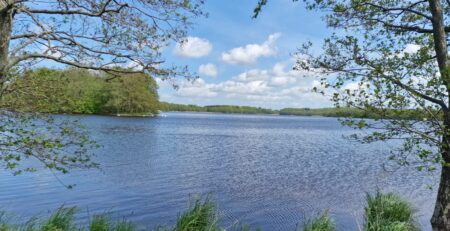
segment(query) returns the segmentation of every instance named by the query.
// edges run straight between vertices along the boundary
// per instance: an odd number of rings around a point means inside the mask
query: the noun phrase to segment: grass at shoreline
[[[373,195],[367,195],[366,202],[367,200],[367,205],[365,209],[365,222],[364,231],[414,231],[419,230],[414,220],[414,209],[411,204],[404,200],[398,194],[388,193],[385,194],[378,192]]]
[[[139,229],[131,222],[123,219],[116,221],[112,220],[106,215],[101,214],[93,215],[90,219],[90,223],[85,226],[77,226],[75,222],[76,208],[69,208],[61,207],[46,219],[41,220],[34,217],[24,224],[11,224],[4,214],[0,212],[0,231],[134,231]],[[376,194],[368,195],[366,199],[367,203],[365,210],[365,219],[364,226],[360,228],[363,231],[417,231],[419,230],[414,219],[414,210],[411,205],[397,194],[376,192]],[[220,227],[220,222],[218,212],[214,203],[207,198],[203,200],[199,199],[193,201],[187,209],[187,210],[180,214],[176,222],[172,227],[168,226],[154,228],[145,230],[164,231],[223,231],[227,230],[234,231],[256,231],[261,229],[253,229],[249,226],[245,225],[236,225],[226,228]],[[328,212],[325,212],[309,220],[299,229],[292,231],[336,231],[335,222],[328,214]]]

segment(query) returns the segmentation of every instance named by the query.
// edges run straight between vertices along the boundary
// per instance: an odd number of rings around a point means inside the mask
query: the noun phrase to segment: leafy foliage
[[[106,83],[105,86],[106,95],[104,96],[105,104],[100,106],[100,113],[147,113],[156,114],[158,113],[159,105],[157,89],[157,85],[154,79],[145,75],[139,74],[132,74],[113,79],[110,83]]]
[[[51,170],[55,170],[66,174],[70,168],[88,168],[98,166],[92,160],[92,155],[90,151],[97,146],[89,137],[87,131],[83,129],[81,125],[75,121],[59,120],[49,116],[42,116],[34,114],[26,114],[18,113],[2,110],[0,113],[0,132],[1,136],[0,141],[0,166],[17,174],[24,172],[32,172],[37,170],[38,163]]]
[[[17,76],[15,80],[4,95],[1,100],[2,107],[12,110],[22,112],[60,113],[81,114],[106,114],[129,113],[144,113],[157,114],[158,106],[158,102],[157,85],[154,79],[144,74],[124,74],[117,76],[112,76],[102,73],[95,73],[85,70],[72,68],[64,70],[58,70],[42,68],[26,72],[23,76]]]
[[[166,78],[178,76],[191,77],[184,67],[170,67],[159,65],[164,62],[161,56],[162,49],[174,41],[179,42],[185,38],[187,30],[191,25],[191,18],[206,15],[200,10],[204,0],[136,1],[116,0],[61,0],[46,2],[31,0],[22,1],[13,0],[1,2],[0,7],[0,54],[0,83],[4,82],[7,75],[12,69],[23,69],[40,61],[47,60],[65,65],[88,69],[124,73],[145,73]],[[130,66],[130,69],[116,69],[117,66]]]

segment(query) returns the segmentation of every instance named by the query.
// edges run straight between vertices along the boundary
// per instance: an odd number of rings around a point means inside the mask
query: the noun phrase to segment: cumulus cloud
[[[268,82],[262,81],[238,82],[234,81],[225,81],[225,82],[218,84],[215,85],[213,89],[216,91],[228,93],[233,94],[264,94],[264,93],[269,91],[271,89],[270,88],[267,83]]]
[[[408,54],[412,54],[416,53],[420,50],[421,46],[416,44],[407,44],[404,50],[403,51],[403,52]]]
[[[203,79],[199,78],[200,79],[197,79],[193,82],[186,82],[181,85],[179,89],[176,93],[176,96],[187,97],[197,97],[202,98],[207,97],[205,98],[213,97],[217,96],[217,93],[213,91],[212,90],[213,85],[211,84],[207,84]]]
[[[295,71],[293,70],[285,71],[286,64],[282,63],[276,63],[272,69],[268,70],[253,69],[249,71],[242,73],[238,76],[231,78],[236,81],[243,82],[259,80],[265,80],[269,86],[278,87],[286,86],[287,85],[294,84],[300,77],[301,72]]]
[[[199,74],[205,76],[216,77],[218,73],[217,69],[215,65],[211,63],[206,64],[200,65],[198,70]]]
[[[283,62],[275,64],[272,68],[266,69],[254,69],[243,72],[226,80],[221,82],[209,83],[203,79],[199,79],[193,83],[187,82],[181,84],[180,89],[173,95],[181,101],[188,101],[189,98],[195,98],[197,104],[205,104],[205,102],[211,102],[215,104],[231,104],[248,105],[279,108],[284,107],[314,107],[331,105],[327,97],[312,92],[312,89],[320,85],[316,78],[312,73],[304,71],[296,71],[292,70],[292,59],[288,62]]]
[[[179,43],[177,43],[173,51],[174,54],[182,57],[193,58],[198,58],[206,56],[211,52],[213,47],[211,43],[206,39],[201,38],[197,37],[187,37],[183,42]]]
[[[275,55],[277,51],[274,44],[281,34],[279,33],[275,33],[270,35],[266,41],[261,44],[249,44],[243,47],[239,47],[231,49],[227,52],[222,53],[221,58],[225,63],[232,64],[251,64],[256,62],[258,58],[263,57],[269,57]]]

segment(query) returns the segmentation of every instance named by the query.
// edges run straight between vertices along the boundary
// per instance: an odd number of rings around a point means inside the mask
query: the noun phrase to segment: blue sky
[[[310,73],[292,71],[295,58],[291,56],[303,42],[312,41],[318,48],[323,39],[332,33],[325,25],[319,13],[305,10],[301,3],[295,3],[290,0],[271,0],[256,20],[251,18],[257,0],[229,0],[225,1],[209,0],[204,4],[204,11],[209,13],[209,17],[196,19],[192,28],[189,32],[187,41],[184,45],[174,44],[165,50],[164,54],[167,64],[186,65],[201,77],[193,83],[177,80],[180,87],[177,91],[168,82],[160,82],[160,100],[176,103],[205,105],[224,104],[258,106],[277,109],[287,107],[321,107],[332,106],[327,98],[311,92],[312,87],[318,84],[316,78]]]

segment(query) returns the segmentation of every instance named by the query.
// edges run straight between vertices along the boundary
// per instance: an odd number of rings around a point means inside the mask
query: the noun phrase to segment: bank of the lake
[[[125,219],[117,220],[111,219],[109,214],[104,213],[100,214],[93,214],[89,219],[89,223],[79,224],[75,223],[77,211],[77,207],[65,207],[63,205],[46,218],[43,219],[35,218],[23,223],[13,223],[10,218],[5,218],[3,210],[0,213],[0,231],[51,231],[55,230],[62,231],[88,231],[134,231],[138,230],[135,224]],[[415,231],[420,229],[416,220],[415,209],[412,204],[404,199],[399,194],[391,193],[376,192],[367,196],[364,211],[364,221],[359,230],[370,231]],[[249,231],[253,230],[258,231],[262,231],[262,229],[248,226],[249,225],[238,222],[227,227],[221,226],[221,217],[214,202],[207,197],[203,199],[199,198],[193,198],[188,207],[178,216],[175,224],[168,226],[159,226],[156,228],[147,228],[144,230],[163,231]],[[327,210],[310,218],[290,231],[335,231],[336,227],[335,220],[330,216]]]

